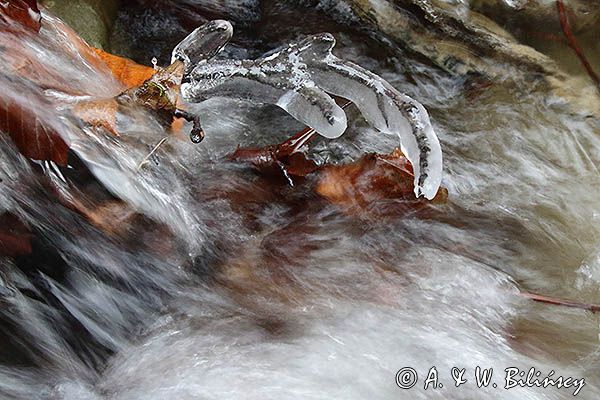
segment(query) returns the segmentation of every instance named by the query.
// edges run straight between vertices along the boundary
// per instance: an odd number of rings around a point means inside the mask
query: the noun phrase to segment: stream
[[[448,190],[448,201],[430,206],[429,212],[377,213],[390,204],[373,204],[371,212],[356,215],[324,200],[312,190],[317,179],[309,176],[298,185],[276,182],[226,158],[239,146],[262,146],[281,142],[305,127],[277,107],[216,99],[191,108],[202,115],[205,141],[194,145],[185,134],[170,137],[141,167],[140,162],[168,132],[155,115],[138,106],[118,111],[119,138],[98,134],[68,118],[67,112],[83,99],[108,99],[124,90],[106,67],[89,62],[59,29],[61,22],[46,11],[39,36],[16,42],[0,31],[3,64],[35,59],[35,72],[51,73],[57,88],[43,88],[46,103],[36,98],[27,103],[40,122],[52,126],[70,140],[69,164],[64,167],[23,157],[6,135],[0,138],[0,209],[19,217],[33,235],[31,254],[0,258],[0,399],[180,399],[571,399],[576,388],[505,387],[506,368],[541,371],[541,379],[549,374],[586,380],[576,398],[600,399],[600,317],[585,310],[533,302],[519,294],[525,292],[600,304],[600,124],[597,119],[578,114],[519,81],[479,86],[469,77],[452,75],[375,33],[355,29],[306,2],[229,0],[213,5],[206,17],[233,20],[234,37],[219,58],[256,58],[302,35],[327,31],[338,39],[333,54],[373,71],[426,107],[441,144],[444,158],[442,186]],[[199,21],[177,18],[177,8],[124,5],[116,18],[113,52],[150,66],[152,57],[167,66],[173,46]],[[317,138],[306,153],[319,164],[351,163],[369,152],[388,153],[398,146],[398,138],[377,133],[352,105],[346,109],[349,129],[338,139]],[[0,88],[18,103],[39,88],[1,73]],[[395,374],[404,367],[415,368],[419,381],[411,390],[398,387]],[[492,368],[495,386],[476,387],[475,367]],[[568,45],[560,52],[553,47],[553,57],[570,59],[570,72],[585,77]],[[88,217],[58,201],[56,192],[90,210]],[[455,388],[452,367],[465,368],[468,382]],[[423,386],[435,365],[442,387]],[[166,24],[172,37],[167,40],[157,33]]]

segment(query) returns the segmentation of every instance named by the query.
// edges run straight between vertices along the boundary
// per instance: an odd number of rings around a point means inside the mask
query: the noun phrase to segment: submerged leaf
[[[309,141],[313,139],[316,132],[308,127],[280,144],[268,146],[260,148],[237,148],[234,153],[230,154],[228,158],[233,161],[243,163],[250,163],[258,170],[263,173],[270,172],[275,172],[276,175],[283,175],[291,184],[293,177],[304,177],[318,169],[318,165],[313,161],[307,158],[299,149]]]
[[[304,177],[314,172],[319,177],[314,191],[332,203],[354,212],[373,211],[378,214],[394,213],[399,211],[404,212],[421,209],[429,203],[444,203],[447,198],[447,190],[442,187],[432,201],[414,197],[414,172],[410,162],[398,148],[390,154],[366,154],[359,160],[350,164],[318,166],[315,162],[307,158],[299,149],[314,138],[314,130],[306,128],[280,144],[257,148],[239,148],[228,157],[232,161],[251,164],[262,175],[283,175],[290,184],[294,183],[293,178]]]
[[[113,55],[98,49],[93,49],[107,65],[117,80],[127,87],[125,91],[114,98],[106,99],[81,101],[74,107],[74,114],[86,123],[98,128],[103,128],[114,136],[119,136],[117,124],[117,115],[121,110],[121,106],[129,104],[140,105],[153,111],[167,125],[173,122],[175,110],[179,105],[179,87],[183,73],[183,62],[177,61],[165,68],[156,69],[138,64],[128,59]],[[175,131],[182,126],[173,124],[171,129]]]
[[[364,156],[359,160],[349,164],[337,166],[330,165],[322,168],[319,177],[319,181],[315,189],[317,193],[334,204],[355,211],[364,211],[376,209],[380,212],[389,209],[400,211],[416,210],[423,207],[430,202],[426,200],[414,198],[414,176],[411,164],[399,149],[395,149],[390,155],[384,155],[372,153]],[[447,198],[447,191],[442,188],[431,202],[436,203],[444,203]]]
[[[137,103],[159,112],[168,112],[169,117],[172,117],[179,100],[179,89],[183,75],[184,65],[181,61],[177,61],[165,68],[160,68],[148,79],[138,86],[124,92],[121,98],[129,97]]]
[[[20,25],[38,32],[41,26],[41,15],[36,0],[9,0],[6,2],[0,2],[0,20],[6,23]]]
[[[41,97],[23,94],[19,99],[7,96],[0,98],[0,112],[2,116],[0,120],[0,131],[8,133],[19,150],[25,156],[35,160],[49,160],[61,165],[66,165],[68,156],[68,145],[48,121],[43,120],[36,114],[38,110],[53,108],[50,103]]]
[[[33,236],[22,222],[18,218],[13,215],[8,213],[0,214],[0,256],[14,257],[31,253],[32,249],[31,240]]]
[[[112,98],[108,99],[94,100],[79,102],[73,109],[73,113],[83,121],[96,128],[103,128],[108,132],[115,136],[119,136],[117,125],[117,118],[118,104],[116,100]]]

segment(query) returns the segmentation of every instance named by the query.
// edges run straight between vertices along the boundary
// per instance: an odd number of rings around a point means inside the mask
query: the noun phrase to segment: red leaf
[[[41,15],[36,0],[9,0],[6,2],[0,2],[0,20],[6,23],[14,23],[31,29],[37,32],[41,26]]]
[[[36,97],[30,94],[21,93],[18,99],[8,96],[0,97],[0,131],[8,133],[19,150],[25,156],[37,160],[49,160],[61,165],[66,165],[68,156],[68,146],[58,133],[51,127],[59,124],[58,119],[52,121],[43,121],[38,114],[41,110],[53,109],[52,105],[40,96]],[[8,88],[7,93],[13,90]]]
[[[32,249],[31,243],[31,239],[33,236],[21,222],[20,220],[11,214],[7,213],[0,215],[0,256],[14,257],[31,253]]]
[[[307,158],[304,153],[300,152],[299,148],[312,139],[315,135],[314,129],[306,128],[280,144],[268,146],[260,148],[237,148],[236,151],[228,156],[229,159],[236,162],[252,164],[259,172],[266,174],[283,175],[288,179],[292,177],[304,177],[316,171],[319,168],[315,162]]]

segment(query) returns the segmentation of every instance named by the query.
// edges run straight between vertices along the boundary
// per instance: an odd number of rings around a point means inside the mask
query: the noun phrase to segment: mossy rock
[[[104,49],[109,51],[109,41],[113,23],[116,18],[119,0],[46,0],[43,3],[51,12],[59,17],[75,30],[83,38],[92,46]]]

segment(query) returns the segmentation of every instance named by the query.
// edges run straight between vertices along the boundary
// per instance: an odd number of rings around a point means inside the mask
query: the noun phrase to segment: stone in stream
[[[560,28],[556,0],[515,0],[511,1],[485,0],[475,0],[470,3],[471,8],[502,24],[515,28],[526,26],[545,32],[560,33]],[[597,0],[564,0],[564,5],[568,7],[569,21],[574,33],[581,34],[591,30],[597,29],[597,24],[600,20],[600,11]]]
[[[92,46],[103,49],[108,49],[110,34],[115,19],[117,14],[118,4],[118,0],[48,0],[43,3],[51,12],[59,17],[75,30],[84,39]]]
[[[555,102],[567,104],[571,112],[588,116],[600,117],[600,97],[586,76],[574,77],[564,72],[554,60],[531,47],[524,45],[494,21],[482,14],[470,9],[463,13],[457,12],[456,6],[441,0],[342,0],[338,2],[321,2],[321,7],[339,22],[362,28],[377,39],[395,43],[430,60],[433,64],[454,75],[465,76],[469,75],[482,76],[494,82],[513,82],[518,87],[529,91],[544,89]]]

